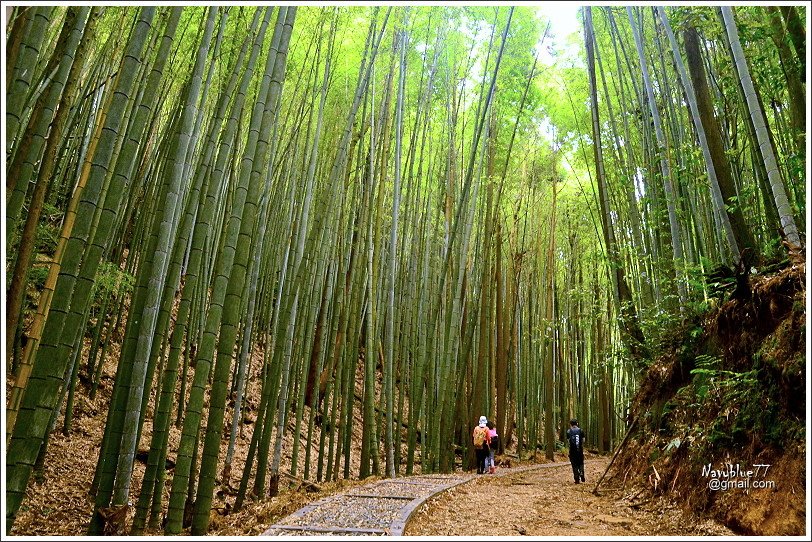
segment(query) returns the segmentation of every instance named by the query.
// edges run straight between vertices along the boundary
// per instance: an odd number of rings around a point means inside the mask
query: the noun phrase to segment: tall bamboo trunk
[[[783,237],[794,247],[801,247],[801,241],[795,221],[793,211],[789,203],[773,149],[769,139],[764,113],[758,102],[748,66],[742,48],[731,7],[720,7],[731,46],[734,59],[745,95],[748,110],[754,125],[762,157],[764,162],[783,231]]]

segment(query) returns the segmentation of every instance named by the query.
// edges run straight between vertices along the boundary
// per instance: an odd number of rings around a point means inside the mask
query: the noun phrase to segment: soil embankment
[[[630,419],[635,421],[631,436],[607,477],[614,483],[639,486],[651,498],[669,498],[697,517],[713,517],[739,534],[768,536],[803,535],[805,529],[806,487],[805,425],[806,421],[805,263],[798,258],[779,272],[752,276],[716,309],[687,323],[667,339],[672,343],[664,355],[648,368],[632,403]]]

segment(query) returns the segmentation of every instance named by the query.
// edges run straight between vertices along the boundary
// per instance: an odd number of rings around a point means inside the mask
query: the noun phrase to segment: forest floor
[[[115,361],[120,357],[120,334],[110,346],[110,354],[105,362],[98,393],[94,399],[89,398],[87,382],[81,381],[78,386],[73,421],[68,435],[62,432],[64,415],[59,416],[55,430],[51,432],[42,472],[33,474],[10,534],[20,536],[85,536],[93,510],[93,500],[90,490],[99,455],[115,373]],[[212,511],[209,534],[219,536],[259,535],[268,525],[313,501],[377,479],[324,481],[310,488],[299,480],[282,477],[279,496],[257,500],[247,498],[241,511],[234,512],[232,508],[240,481],[239,474],[244,466],[254,428],[260,383],[259,378],[253,372],[248,381],[249,397],[242,407],[246,420],[237,437],[234,458],[234,474],[223,484],[218,476],[218,486]],[[130,493],[130,505],[137,501],[145,468],[145,459],[150,443],[152,422],[148,421],[142,434],[134,467],[134,475]],[[293,420],[286,435],[280,473],[290,472]],[[174,461],[180,438],[180,428],[172,424],[169,437],[170,459]],[[356,405],[353,441],[360,451],[360,406]],[[126,535],[134,514],[134,506],[129,507],[126,524],[114,529],[116,535]],[[256,347],[252,355],[254,366],[261,366],[264,352]],[[358,471],[358,451],[354,449],[351,466],[353,473]],[[163,506],[165,512],[171,483],[166,481]],[[10,392],[14,380],[7,374],[6,383],[6,398]],[[221,445],[220,469],[228,441],[227,437]],[[146,535],[161,535],[161,529],[146,529]],[[82,367],[87,363],[87,347],[82,357]],[[150,414],[154,406],[154,392],[149,401]],[[230,419],[224,429],[226,436],[230,430]],[[194,369],[189,368],[189,379],[193,379]],[[166,477],[171,480],[172,464]]]
[[[592,491],[609,461],[609,457],[600,457],[585,462],[586,483],[574,484],[570,466],[532,470],[499,477],[484,475],[470,483],[455,487],[430,500],[415,512],[403,533],[408,536],[573,536],[577,538],[588,536],[667,536],[732,535],[736,534],[714,520],[701,520],[686,514],[676,505],[664,498],[637,501],[634,488],[615,488],[601,484],[598,497]]]

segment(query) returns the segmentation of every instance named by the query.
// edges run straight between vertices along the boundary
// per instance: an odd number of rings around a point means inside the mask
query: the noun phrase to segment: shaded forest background
[[[612,451],[636,417],[631,398],[658,359],[674,351],[674,329],[685,330],[726,301],[744,299],[752,290],[748,275],[775,273],[804,260],[806,201],[806,7],[582,7],[582,33],[556,38],[543,14],[528,6],[156,7],[15,7],[7,13],[5,146],[6,338],[6,533],[11,532],[34,478],[48,477],[48,441],[56,431],[93,433],[84,503],[89,532],[209,532],[213,508],[276,496],[286,481],[302,484],[471,468],[470,430],[481,413],[495,421],[503,452],[524,461],[561,450],[569,418],[578,417],[595,452]],[[751,366],[732,367],[695,349],[688,374],[740,382]],[[96,432],[83,429],[90,418],[103,421]]]

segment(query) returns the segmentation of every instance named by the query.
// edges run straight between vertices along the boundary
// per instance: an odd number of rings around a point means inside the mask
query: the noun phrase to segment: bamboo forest
[[[805,1],[775,5],[581,5],[565,3],[345,3],[125,5],[5,5],[4,76],[5,226],[5,346],[4,532],[5,536],[369,534],[457,535],[475,532],[484,507],[493,509],[493,535],[804,535],[809,533],[807,454],[806,276],[809,14]]]

